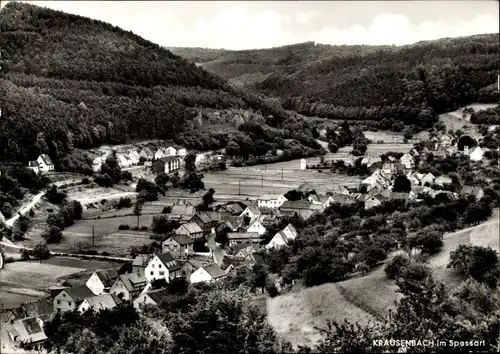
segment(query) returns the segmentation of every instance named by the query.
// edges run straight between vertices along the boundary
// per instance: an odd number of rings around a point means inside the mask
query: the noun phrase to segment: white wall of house
[[[144,306],[149,305],[157,305],[157,303],[153,300],[150,297],[147,293],[143,293],[134,300],[133,301],[133,306],[139,313],[143,308]]]
[[[259,235],[263,235],[266,231],[266,229],[259,221],[255,221],[254,223],[250,225],[250,226],[247,230],[247,232],[255,232],[259,234]]]
[[[46,165],[44,160],[40,155],[37,160],[38,164],[39,162],[39,167],[38,167],[41,172],[46,172],[53,171],[54,169],[54,165]]]
[[[265,247],[267,248],[265,249],[278,248],[286,245],[285,241],[283,239],[280,234],[281,233],[277,233]]]
[[[471,152],[469,156],[470,160],[476,161],[480,161],[483,159],[484,151],[479,147],[477,147]]]
[[[63,290],[54,299],[54,310],[58,312],[72,311],[76,309],[77,305],[73,299],[69,296],[67,292]]]
[[[296,238],[296,234],[290,230],[290,229],[287,224],[287,226],[283,229],[283,231],[289,240],[290,239],[294,239]]]
[[[193,283],[205,282],[209,282],[213,281],[213,279],[211,275],[202,267],[201,267],[190,275],[190,282]]]
[[[130,293],[124,285],[120,278],[119,277],[111,287],[110,290],[110,294],[114,294],[117,296],[119,296],[119,294],[123,294],[123,300],[131,300],[130,297]]]
[[[87,280],[86,285],[95,295],[100,295],[104,293],[104,289],[105,289],[104,285],[97,275],[96,273],[93,273],[91,277]]]
[[[177,152],[177,150],[176,149],[172,147],[168,147],[166,150],[167,154],[170,156],[175,156]]]
[[[169,272],[168,270],[162,262],[156,255],[149,263],[146,268],[145,275],[146,278],[148,282],[159,279],[165,279],[168,283],[169,281]]]

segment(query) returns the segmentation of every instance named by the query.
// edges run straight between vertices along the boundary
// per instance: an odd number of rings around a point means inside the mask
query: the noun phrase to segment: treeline
[[[47,152],[59,170],[88,171],[90,159],[76,149],[86,149],[105,144],[122,144],[134,139],[176,139],[184,132],[196,137],[193,120],[197,114],[205,109],[219,109],[236,108],[258,112],[270,126],[278,127],[289,117],[277,101],[263,98],[257,95],[232,88],[226,82],[164,49],[133,34],[102,22],[26,4],[10,3],[3,8],[0,18],[0,39],[2,46],[0,89],[0,160],[27,162]],[[225,144],[220,140],[217,147]]]

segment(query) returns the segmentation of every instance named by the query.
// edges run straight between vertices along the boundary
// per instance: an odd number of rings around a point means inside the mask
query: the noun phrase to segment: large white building
[[[180,268],[181,268],[179,264],[170,253],[162,253],[164,254],[155,255],[148,264],[145,270],[145,276],[148,282],[148,283],[155,280],[164,279],[168,282],[173,279],[181,276]]]
[[[274,208],[278,208],[287,200],[283,195],[273,194],[265,194],[260,196],[257,200],[257,205],[260,209],[260,207]]]

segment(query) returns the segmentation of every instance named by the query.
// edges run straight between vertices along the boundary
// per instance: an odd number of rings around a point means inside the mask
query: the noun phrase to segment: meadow
[[[470,114],[462,112],[464,108],[471,108],[475,111],[477,111],[495,107],[498,105],[496,104],[485,104],[475,103],[466,106],[458,110],[441,114],[439,118],[445,125],[447,129],[455,131],[460,129],[469,134],[477,139],[481,137],[476,125],[470,123]]]
[[[320,335],[315,326],[323,326],[327,319],[339,321],[346,319],[363,323],[374,321],[388,315],[389,309],[394,309],[397,301],[401,295],[397,293],[397,287],[394,280],[387,279],[381,265],[364,276],[356,276],[341,282],[324,284],[320,286],[303,289],[273,298],[267,298],[267,312],[268,320],[282,338],[286,339],[296,346],[316,342]],[[489,246],[499,251],[499,213],[498,208],[489,220],[479,225],[452,233],[445,234],[443,238],[444,244],[442,250],[428,261],[436,280],[444,283],[447,288],[452,289],[459,285],[463,278],[452,270],[447,267],[450,251],[454,251],[460,244],[470,244],[480,246]]]

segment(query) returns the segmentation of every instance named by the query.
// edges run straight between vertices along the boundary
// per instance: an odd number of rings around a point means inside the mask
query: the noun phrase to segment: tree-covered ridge
[[[239,109],[252,111],[263,117],[273,116],[264,122],[277,128],[288,116],[279,103],[232,87],[228,83],[162,48],[131,33],[105,23],[27,4],[9,3],[2,10],[0,18],[0,40],[2,47],[0,82],[0,160],[26,161],[35,158],[42,152],[50,155],[58,168],[66,169],[78,163],[71,157],[76,148],[84,149],[105,144],[123,143],[134,139],[175,139],[183,132],[196,133],[192,120],[204,109]]]
[[[367,120],[380,121],[384,119],[401,120],[406,124],[425,125],[418,113],[426,107],[435,119],[436,114],[454,110],[473,101],[494,102],[498,100],[498,91],[490,85],[497,80],[499,46],[497,33],[467,37],[421,42],[411,45],[398,47],[356,46],[330,46],[311,43],[261,50],[235,51],[206,51],[205,55],[202,49],[174,48],[174,52],[200,64],[206,69],[233,81],[245,81],[247,88],[271,96],[280,98],[285,108],[293,109],[302,114],[338,119]]]

